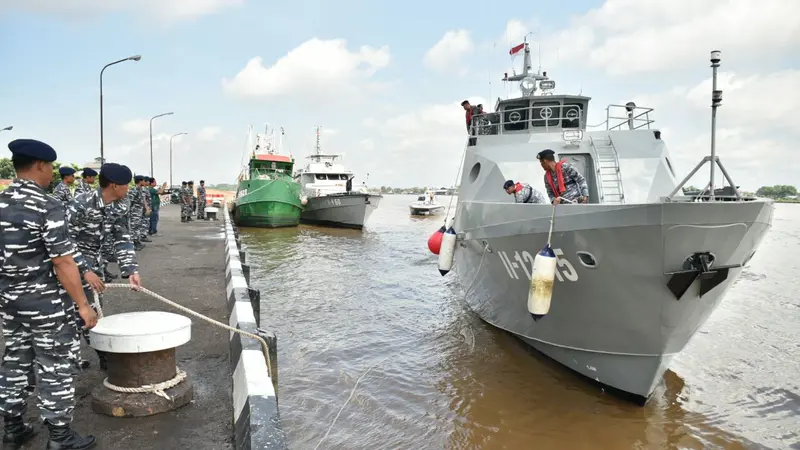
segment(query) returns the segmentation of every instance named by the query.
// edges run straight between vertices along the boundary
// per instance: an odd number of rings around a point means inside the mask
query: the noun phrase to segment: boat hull
[[[444,206],[439,205],[431,207],[432,206],[417,206],[409,205],[410,215],[418,216],[435,215],[441,214],[444,210]]]
[[[770,227],[774,208],[772,202],[664,203],[633,205],[572,205],[557,207],[551,243],[559,259],[549,313],[537,322],[527,310],[527,298],[534,257],[546,243],[552,210],[549,205],[523,205],[465,201],[461,203],[455,224],[456,230],[471,230],[460,235],[455,257],[455,266],[469,307],[488,323],[514,334],[555,361],[595,381],[646,401],[660,382],[672,358],[680,352],[722,300],[725,292],[735,281]],[[730,266],[726,278],[704,295],[700,295],[700,280],[695,280],[678,300],[667,284],[674,272],[684,270],[686,257],[699,252],[711,252],[715,258],[711,269]]]
[[[300,189],[298,184],[292,181],[284,180],[276,180],[268,182],[262,182],[258,180],[248,180],[241,183],[247,183],[243,188],[240,182],[240,187],[233,211],[233,220],[237,226],[267,228],[293,227],[298,225],[300,221],[301,206],[299,196]]]
[[[307,204],[303,209],[300,215],[301,223],[353,229],[362,229],[364,225],[372,214],[378,207],[382,196],[362,193],[349,193],[351,194],[332,195],[309,198]]]

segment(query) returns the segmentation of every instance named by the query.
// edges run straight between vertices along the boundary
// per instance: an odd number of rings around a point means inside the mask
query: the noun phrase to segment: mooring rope
[[[182,382],[187,378],[187,373],[176,366],[176,375],[172,379],[162,382],[150,385],[145,385],[138,387],[125,387],[117,386],[109,382],[107,376],[103,381],[104,386],[113,391],[124,393],[152,393],[160,396],[169,401],[174,400],[164,391],[176,386]]]
[[[261,344],[266,361],[268,376],[274,376],[271,372],[272,368],[268,344],[262,337],[230,326],[210,318],[172,301],[143,287],[136,290],[152,297],[175,308],[211,324],[227,330],[256,340]],[[99,300],[99,296],[97,292],[93,290],[94,302],[99,319],[103,317],[103,312]],[[132,289],[129,284],[113,283],[106,283],[105,287],[114,289]]]
[[[453,187],[458,183],[464,161],[465,161],[467,147],[469,146],[469,139],[467,143],[464,147],[461,160],[456,174],[456,178]],[[444,220],[444,226],[447,227],[447,222],[453,199],[454,196],[451,195],[446,214]]]

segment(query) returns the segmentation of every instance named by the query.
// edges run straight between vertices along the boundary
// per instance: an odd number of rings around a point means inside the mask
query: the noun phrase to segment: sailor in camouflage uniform
[[[5,191],[0,193],[0,307],[5,345],[5,352],[0,369],[0,410],[5,420],[3,443],[18,447],[33,437],[34,429],[22,421],[27,409],[27,399],[37,385],[40,413],[50,432],[48,450],[85,449],[95,446],[94,436],[82,437],[71,429],[75,398],[75,375],[77,359],[72,347],[78,338],[74,317],[75,304],[88,329],[96,326],[97,318],[81,288],[81,274],[87,274],[86,281],[99,281],[89,273],[88,267],[68,235],[65,210],[60,201],[47,194],[43,187],[50,185],[56,153],[49,145],[35,140],[19,139],[8,143],[17,176]]]
[[[103,258],[101,247],[106,236],[111,236],[116,257],[124,278],[128,278],[132,287],[136,289],[140,286],[137,262],[128,223],[126,206],[119,202],[128,194],[131,171],[125,166],[113,163],[106,163],[101,169],[98,189],[79,195],[70,205],[70,216],[69,233],[71,238],[76,244],[86,264],[98,277],[103,275]],[[86,282],[83,286],[86,296],[93,300],[92,289],[100,293],[104,290],[102,283],[96,285]],[[98,352],[101,368],[105,369],[105,355]],[[86,342],[90,343],[88,330],[84,330],[83,335]],[[78,325],[82,328],[83,322],[81,316],[76,316]],[[80,352],[80,345],[78,341],[76,352]],[[92,308],[96,310],[97,306],[92,301]],[[102,308],[102,296],[99,296],[100,305]]]
[[[204,180],[200,180],[200,183],[197,189],[197,220],[205,220],[206,195],[206,190],[204,184]]]
[[[508,195],[513,195],[516,203],[525,203],[544,204],[548,203],[543,194],[526,183],[516,183],[512,180],[507,180],[504,184],[504,189]]]
[[[588,185],[583,175],[578,172],[575,168],[564,160],[556,162],[555,153],[552,149],[544,149],[537,156],[543,169],[545,170],[544,178],[546,190],[552,204],[560,204],[562,200],[567,200],[572,203],[587,203],[589,194]]]
[[[134,231],[141,229],[140,228],[144,212],[144,205],[141,191],[138,186],[142,179],[142,175],[136,175],[134,178],[135,186],[132,190],[130,188],[126,197],[130,205],[128,210],[129,220],[129,229],[131,232],[135,250],[140,251],[146,247],[141,242],[139,233]]]
[[[59,168],[59,173],[61,177],[62,181],[55,187],[52,195],[61,202],[65,209],[73,199],[71,188],[75,179],[74,175],[76,171],[71,167],[65,166]]]
[[[153,242],[149,237],[149,219],[151,212],[151,195],[149,191],[150,177],[143,176],[138,184],[138,188],[140,191],[143,202],[143,212],[139,227],[136,231],[138,233],[140,242]]]
[[[192,211],[191,206],[192,192],[189,190],[187,181],[183,181],[181,189],[179,192],[181,204],[181,222],[187,222],[191,221],[191,217]]]
[[[90,168],[84,168],[82,171],[82,178],[79,180],[74,192],[75,197],[82,193],[89,192],[93,190],[92,183],[93,185],[98,174],[94,169]]]

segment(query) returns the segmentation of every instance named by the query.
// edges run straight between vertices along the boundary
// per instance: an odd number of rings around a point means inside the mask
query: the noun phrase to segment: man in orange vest
[[[508,195],[513,195],[516,203],[526,203],[543,204],[547,202],[543,194],[526,183],[515,182],[512,180],[507,180],[504,184],[504,189]]]
[[[544,149],[536,156],[545,172],[544,178],[546,190],[552,204],[560,204],[564,199],[570,202],[587,203],[589,194],[588,185],[584,176],[577,171],[572,165],[563,160],[556,162],[555,152],[550,149]]]

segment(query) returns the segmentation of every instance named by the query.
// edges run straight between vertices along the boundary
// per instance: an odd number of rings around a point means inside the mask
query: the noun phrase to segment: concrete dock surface
[[[176,349],[177,366],[188,373],[194,388],[194,400],[188,405],[174,411],[141,418],[114,418],[94,412],[91,405],[91,391],[105,379],[105,373],[99,369],[96,353],[82,341],[83,356],[91,361],[91,367],[78,375],[76,407],[73,426],[81,434],[93,434],[98,440],[96,449],[107,450],[129,449],[134,450],[221,450],[233,448],[232,401],[232,386],[229,356],[229,332],[190,316],[192,320],[191,341]],[[142,252],[137,252],[143,286],[175,302],[223,323],[229,322],[226,299],[223,220],[180,223],[180,206],[168,205],[161,208],[158,233]],[[106,291],[104,302],[104,315],[136,311],[165,311],[187,315],[163,303],[143,294],[120,289]],[[35,396],[30,396],[28,414],[38,432],[36,438],[21,448],[40,449],[45,448],[48,437],[47,429],[39,417]],[[111,270],[118,274],[117,265],[111,264]],[[128,282],[120,278],[113,282]]]

